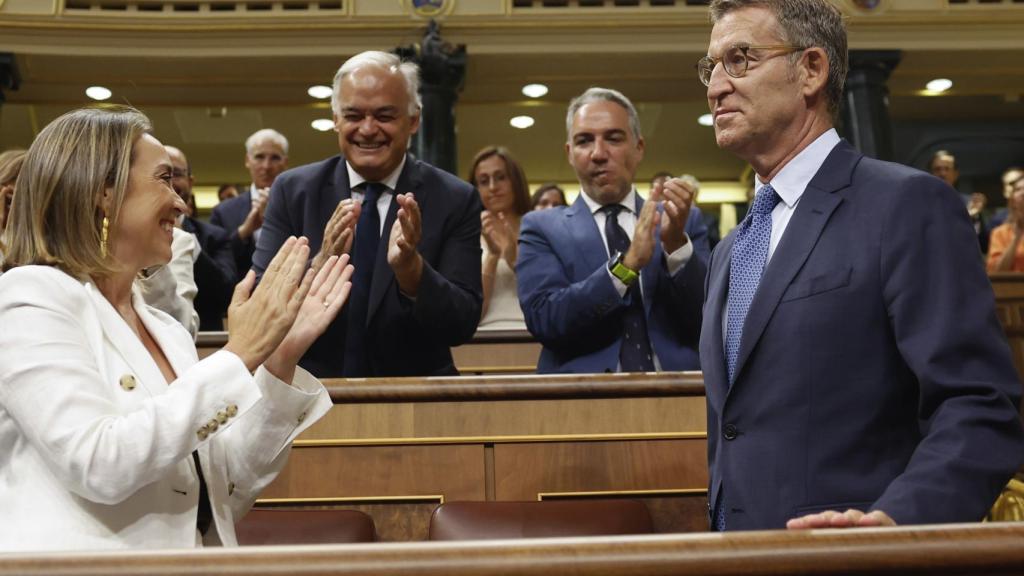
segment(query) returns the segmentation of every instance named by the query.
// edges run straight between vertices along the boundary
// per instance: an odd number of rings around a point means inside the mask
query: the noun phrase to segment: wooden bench
[[[526,330],[480,330],[474,336],[471,341],[461,346],[450,348],[457,368],[463,375],[504,374],[527,374],[535,372],[541,346]],[[196,343],[200,358],[206,357],[224,346],[227,341],[227,332],[199,332]]]
[[[175,551],[85,552],[54,554],[8,554],[0,562],[0,576],[98,576],[143,574],[151,576],[198,574],[214,576],[243,574],[256,576],[289,575],[436,576],[546,576],[558,573],[579,576],[653,576],[662,575],[763,576],[794,573],[808,576],[929,574],[935,576],[1024,574],[1024,524],[1000,523],[799,532],[768,532],[487,541],[256,547]]]
[[[706,531],[706,412],[701,373],[662,373],[543,376],[539,375],[339,380],[325,380],[335,404],[330,412],[296,440],[287,468],[263,493],[257,506],[336,507],[360,510],[374,518],[380,541],[425,540],[430,513],[441,501],[514,501],[577,498],[640,498],[647,504],[658,532]]]

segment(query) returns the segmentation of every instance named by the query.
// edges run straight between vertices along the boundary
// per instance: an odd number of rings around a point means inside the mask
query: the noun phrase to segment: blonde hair
[[[31,264],[55,266],[76,277],[103,277],[118,271],[118,265],[101,250],[102,220],[108,218],[111,244],[127,189],[134,144],[140,136],[151,131],[151,125],[147,117],[135,109],[121,106],[109,106],[101,108],[82,108],[62,115],[44,128],[29,149],[16,185],[12,221],[8,228],[9,247],[5,255],[4,270]],[[103,209],[105,193],[109,195],[109,213]]]

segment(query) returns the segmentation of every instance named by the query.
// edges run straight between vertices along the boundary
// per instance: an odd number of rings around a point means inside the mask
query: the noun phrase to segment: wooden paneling
[[[535,500],[546,494],[585,493],[606,492],[703,490],[707,485],[705,441],[701,440],[651,440],[643,441],[528,443],[509,443],[495,446],[495,499],[500,500]]]
[[[179,575],[318,575],[493,576],[514,574],[521,576],[658,576],[681,575],[728,576],[761,576],[778,575],[831,576],[928,574],[933,576],[974,575],[1024,575],[1024,523],[1003,523],[847,530],[744,532],[720,534],[596,537],[523,540],[263,547],[170,551],[80,552],[65,554],[6,554],[0,564],[0,576],[35,576],[60,574],[64,576]]]
[[[1024,274],[1016,273],[996,273],[990,275],[996,302],[996,314],[1005,331],[1012,355],[1014,363],[1021,380],[1024,380]],[[1024,416],[1024,402],[1020,411]]]
[[[382,446],[342,447],[335,446],[313,447],[295,447],[285,468],[274,483],[261,493],[261,500],[274,499],[414,498],[438,495],[446,499],[484,500],[484,447],[478,444],[453,444],[449,445]]]
[[[288,465],[257,503],[261,506],[331,506],[361,510],[373,516],[381,541],[424,539],[430,510],[441,500],[535,500],[539,498],[634,497],[649,503],[658,531],[706,530],[706,414],[700,373],[547,375],[440,378],[410,378],[326,381],[335,404],[331,411],[296,440]]]

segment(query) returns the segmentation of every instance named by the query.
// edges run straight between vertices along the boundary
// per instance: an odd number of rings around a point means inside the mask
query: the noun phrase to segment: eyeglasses
[[[712,73],[716,65],[721,62],[726,73],[733,78],[739,78],[745,75],[749,65],[748,51],[753,50],[781,50],[782,52],[767,56],[763,59],[804,50],[804,47],[788,45],[764,45],[754,46],[742,44],[737,44],[729,47],[721,58],[706,56],[697,61],[695,66],[700,80],[705,86],[709,85]]]

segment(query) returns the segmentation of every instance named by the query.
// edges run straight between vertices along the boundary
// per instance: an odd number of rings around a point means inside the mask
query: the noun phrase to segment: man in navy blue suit
[[[236,281],[240,281],[251,267],[256,244],[260,234],[270,189],[277,176],[287,168],[289,143],[280,132],[268,128],[259,130],[251,135],[246,141],[245,165],[250,173],[252,182],[248,190],[215,206],[209,223],[221,227],[228,232],[235,259]]]
[[[709,251],[703,224],[690,236],[685,231],[695,191],[681,179],[672,179],[654,188],[647,203],[638,195],[632,182],[645,151],[637,114],[631,102],[618,91],[593,87],[570,103],[567,115],[567,155],[583,190],[573,205],[562,209],[530,212],[523,218],[516,269],[519,298],[528,329],[543,345],[537,371],[585,373],[699,369],[697,347],[705,265]]]
[[[833,127],[841,101],[847,65],[846,33],[840,12],[826,0],[712,0],[710,9],[714,25],[707,56],[698,63],[699,78],[705,83],[718,145],[752,164],[757,193],[743,222],[719,244],[710,262],[700,352],[707,394],[710,521],[717,530],[870,526],[980,520],[1024,458],[1024,441],[1018,409],[1021,387],[995,313],[993,296],[963,204],[952,187],[921,171],[865,157],[838,136]]]
[[[349,253],[355,269],[350,297],[341,314],[307,352],[300,364],[316,376],[420,376],[457,374],[449,348],[470,340],[480,319],[482,302],[479,194],[465,181],[407,155],[408,142],[419,126],[420,114],[418,67],[391,54],[373,51],[354,55],[339,68],[333,83],[332,109],[342,155],[284,172],[274,184],[253,263],[258,274],[264,270],[287,236],[306,236],[314,253],[312,265],[317,269],[329,256]]]

